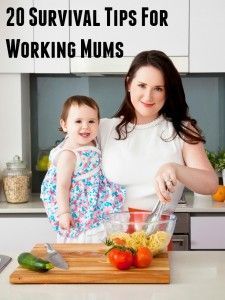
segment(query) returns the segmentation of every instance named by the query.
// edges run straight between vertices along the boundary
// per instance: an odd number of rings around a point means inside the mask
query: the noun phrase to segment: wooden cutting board
[[[16,284],[28,284],[63,283],[61,284],[70,283],[170,283],[170,270],[168,257],[168,253],[164,253],[154,257],[151,266],[147,268],[132,268],[124,271],[118,270],[111,265],[104,254],[106,248],[104,244],[53,244],[54,248],[62,255],[69,265],[69,270],[62,270],[56,267],[49,271],[44,273],[36,272],[19,267],[10,275],[10,282]],[[42,258],[45,258],[46,250],[43,244],[37,244],[32,250],[33,254]]]

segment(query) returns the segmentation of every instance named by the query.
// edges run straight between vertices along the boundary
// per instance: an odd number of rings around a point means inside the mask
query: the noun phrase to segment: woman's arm
[[[208,159],[204,148],[202,142],[195,145],[187,144],[189,143],[184,143],[183,154],[184,159],[186,166],[182,168],[178,165],[176,169],[177,176],[178,180],[182,182],[186,187],[195,192],[202,194],[212,194],[216,191],[218,184],[218,177],[210,163]]]
[[[195,145],[184,142],[183,151],[183,156],[185,164],[184,166],[176,163],[172,163],[164,164],[158,171],[156,175],[156,185],[155,183],[156,192],[161,201],[170,201],[170,192],[173,192],[177,183],[177,179],[189,189],[195,192],[202,194],[212,194],[215,192],[218,185],[218,177],[215,172],[208,159],[206,154],[202,143],[194,144]]]
[[[72,151],[66,150],[65,150],[60,153],[57,163],[57,168],[56,191],[56,199],[58,206],[58,210],[59,224],[62,229],[70,230],[69,229],[71,224],[72,226],[73,224],[73,220],[71,217],[70,211],[69,200],[71,184],[71,178],[75,168],[75,163],[76,159],[75,155]]]

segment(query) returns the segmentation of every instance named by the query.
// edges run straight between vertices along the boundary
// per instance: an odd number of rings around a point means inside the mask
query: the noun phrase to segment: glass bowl
[[[148,246],[154,256],[162,252],[166,251],[172,237],[176,223],[176,215],[169,213],[163,213],[161,216],[159,221],[155,222],[147,222],[148,218],[151,216],[151,212],[123,212],[119,213],[110,214],[107,219],[104,223],[105,233],[108,240],[124,242],[126,246],[136,249],[141,246]]]

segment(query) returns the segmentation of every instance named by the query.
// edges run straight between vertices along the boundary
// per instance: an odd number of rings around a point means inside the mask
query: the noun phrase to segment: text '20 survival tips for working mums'
[[[42,10],[32,7],[27,11],[22,7],[14,8],[9,6],[6,10],[8,27],[22,27],[26,25],[34,27],[36,26],[43,27],[60,27],[65,26],[73,30],[77,31],[77,41],[24,41],[18,38],[10,39],[6,39],[6,45],[9,58],[14,58],[21,57],[25,58],[29,57],[34,58],[73,58],[77,56],[82,57],[96,57],[111,58],[115,57],[120,58],[124,56],[124,40],[117,41],[113,40],[96,40],[82,36],[79,28],[93,29],[101,28],[102,32],[107,31],[107,27],[116,29],[123,26],[127,28],[136,26],[145,27],[168,26],[168,12],[162,9],[158,10],[152,9],[148,7],[141,7],[138,11],[134,9],[130,10],[118,9],[111,7],[104,7],[101,13],[97,10],[80,9],[76,10],[68,9],[70,10]]]

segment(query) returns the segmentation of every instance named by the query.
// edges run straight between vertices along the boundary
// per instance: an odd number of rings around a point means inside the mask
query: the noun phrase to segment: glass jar
[[[30,195],[30,190],[31,172],[26,168],[26,164],[22,161],[18,155],[14,156],[13,161],[9,162],[6,163],[7,168],[3,171],[3,187],[6,197],[7,202],[12,203],[23,203],[28,202]]]

